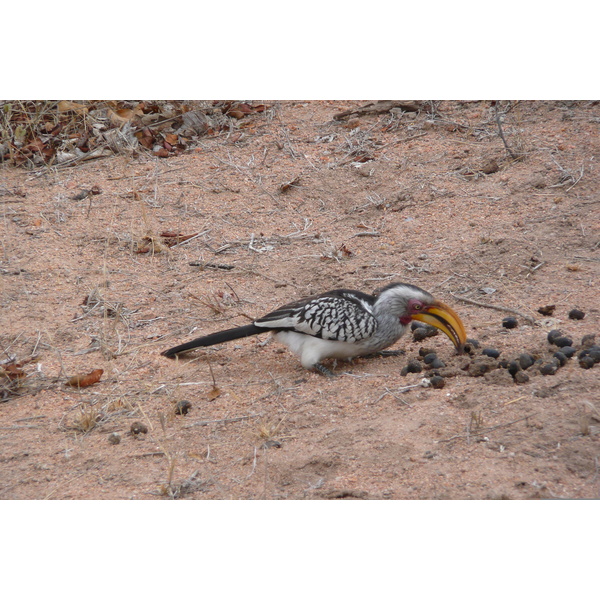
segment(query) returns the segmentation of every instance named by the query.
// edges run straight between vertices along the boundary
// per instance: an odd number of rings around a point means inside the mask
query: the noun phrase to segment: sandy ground
[[[4,372],[0,410],[0,499],[481,499],[598,498],[600,491],[600,366],[581,368],[578,355],[594,333],[599,343],[600,180],[595,157],[600,154],[600,104],[588,102],[523,102],[501,105],[503,132],[513,157],[506,152],[490,102],[422,103],[420,112],[368,112],[333,120],[335,114],[364,106],[365,102],[262,102],[268,109],[235,123],[235,130],[201,138],[195,149],[166,159],[146,151],[104,158],[67,169],[34,173],[7,166],[1,167],[0,344]],[[330,364],[338,376],[331,380],[303,369],[294,355],[264,336],[202,350],[176,362],[163,358],[160,351],[196,336],[243,324],[300,297],[343,286],[369,292],[392,281],[404,281],[425,288],[459,312],[470,336],[481,344],[473,355],[458,356],[443,334],[416,343],[409,332],[397,345],[405,355]],[[418,386],[431,372],[401,375],[402,368],[425,347],[435,350],[446,365],[443,390]],[[549,376],[539,372],[557,350],[546,338],[553,328],[572,338],[577,354]],[[527,352],[540,362],[527,370],[528,381],[518,384],[500,362]],[[99,382],[79,388],[66,385],[70,377],[103,369]],[[198,236],[169,249],[159,239],[163,232]],[[496,348],[501,356],[477,371],[483,348]],[[515,316],[519,325],[511,330],[501,325],[504,317]],[[568,318],[572,308],[586,313],[582,321]],[[182,400],[190,403],[186,414],[175,414]],[[95,185],[101,193],[78,199]],[[551,316],[537,310],[554,304]],[[144,237],[156,240],[147,253]]]

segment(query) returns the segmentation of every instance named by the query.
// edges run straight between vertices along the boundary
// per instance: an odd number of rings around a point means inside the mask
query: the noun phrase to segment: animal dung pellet
[[[436,389],[442,389],[445,385],[445,378],[439,375],[433,375],[429,380],[432,387]]]
[[[423,362],[428,365],[430,365],[437,357],[436,353],[432,352],[430,353],[429,353],[423,357]]]
[[[595,334],[587,334],[582,337],[581,342],[581,346],[585,348],[588,348],[594,345],[596,336]]]
[[[192,407],[192,403],[187,400],[181,400],[176,403],[175,408],[175,414],[180,415],[186,415]]]
[[[143,423],[136,421],[131,424],[130,429],[130,433],[137,436],[138,435],[142,433],[144,434],[148,433],[148,427]]]
[[[555,338],[553,344],[561,348],[563,347],[572,346],[573,342],[573,340],[572,339],[565,336],[560,336],[562,337]]]
[[[424,325],[413,330],[413,340],[418,342],[423,340],[429,337],[432,337],[438,335],[439,331],[437,328],[431,327],[427,325]]]
[[[519,366],[524,370],[528,369],[530,367],[535,363],[534,359],[532,355],[527,353],[523,353],[519,356],[518,360]]]
[[[502,320],[502,326],[507,329],[512,329],[517,327],[518,326],[518,322],[516,318],[514,317],[507,317]]]
[[[547,335],[547,339],[549,343],[554,344],[554,340],[562,336],[563,335],[561,331],[559,330],[551,330]]]
[[[519,371],[515,374],[514,379],[514,381],[519,384],[526,383],[529,381],[529,375],[523,371]]]
[[[416,358],[408,361],[407,365],[401,370],[401,375],[405,376],[409,373],[418,373],[422,372],[423,368],[420,362]]]
[[[521,370],[521,368],[520,364],[516,361],[511,361],[508,366],[508,370],[510,374],[514,377],[515,376],[517,372]]]
[[[559,362],[560,366],[564,366],[568,360],[565,354],[559,351],[558,351],[553,354],[553,358],[554,358]]]
[[[497,350],[493,348],[486,348],[482,350],[482,354],[493,358],[497,358],[500,356],[500,352]]]
[[[540,367],[540,373],[543,375],[553,375],[557,372],[558,368],[558,364],[554,362],[550,362],[550,363],[545,364]]]

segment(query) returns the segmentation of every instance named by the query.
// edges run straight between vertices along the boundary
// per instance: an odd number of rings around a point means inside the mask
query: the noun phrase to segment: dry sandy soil
[[[537,365],[527,370],[529,381],[516,384],[506,369],[495,368],[476,378],[468,366],[489,346],[509,361],[528,351],[545,364],[557,349],[547,342],[547,332],[560,328],[580,351],[583,335],[600,333],[597,283],[600,264],[600,174],[595,165],[600,152],[600,104],[591,102],[502,102],[503,133],[514,156],[510,157],[500,136],[494,107],[488,102],[423,103],[419,112],[365,112],[335,120],[336,113],[365,106],[366,102],[285,102],[265,102],[267,110],[235,123],[232,131],[202,138],[196,148],[175,157],[159,158],[146,151],[114,156],[63,169],[34,171],[1,167],[0,343],[4,372],[13,358],[25,377],[3,378],[0,408],[0,499],[481,499],[598,498],[600,489],[600,366],[581,369],[577,355],[551,375],[542,375]],[[479,348],[473,356],[459,356],[443,334],[416,343],[409,332],[397,345],[405,355],[330,364],[338,376],[332,379],[304,370],[294,356],[264,335],[202,350],[174,362],[159,355],[162,350],[199,335],[246,323],[293,299],[339,287],[371,291],[394,280],[420,285],[456,309]],[[446,364],[444,389],[417,386],[432,373],[400,374],[423,346],[434,349]],[[102,368],[102,379],[88,387],[68,387],[68,378]],[[169,249],[158,240],[162,232],[201,235]],[[518,311],[516,329],[503,328],[502,319],[510,315],[497,307]],[[180,401],[192,404],[186,415],[175,414]],[[585,312],[583,320],[568,319],[573,307]],[[537,312],[545,305],[556,305],[550,317]],[[156,240],[144,253],[144,237]],[[81,199],[95,185],[101,192]]]

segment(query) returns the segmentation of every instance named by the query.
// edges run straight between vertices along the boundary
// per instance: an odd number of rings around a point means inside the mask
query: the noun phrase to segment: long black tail
[[[172,358],[179,354],[193,349],[199,347],[205,347],[241,338],[259,334],[269,331],[268,329],[251,324],[244,326],[233,328],[197,338],[188,342],[171,348],[161,353],[164,356]]]

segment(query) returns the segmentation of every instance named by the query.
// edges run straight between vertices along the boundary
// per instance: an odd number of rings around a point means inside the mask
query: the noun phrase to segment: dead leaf
[[[43,141],[38,138],[35,139],[26,146],[27,149],[32,151],[33,152],[40,152],[40,153],[45,149],[46,145]]]
[[[99,381],[103,373],[103,369],[96,369],[85,375],[76,375],[71,377],[66,383],[69,386],[81,388],[91,386]]]
[[[151,149],[153,146],[155,141],[155,137],[153,132],[149,127],[145,127],[140,131],[138,131],[134,134],[140,144],[147,149]]]
[[[75,112],[76,114],[83,115],[87,114],[88,110],[87,106],[83,104],[70,101],[59,101],[57,106],[59,112]]]
[[[20,363],[12,363],[4,365],[2,374],[8,377],[8,379],[14,380],[26,377],[26,373],[22,369]]]
[[[169,133],[165,134],[165,141],[172,146],[175,146],[178,142],[178,135],[173,133]]]
[[[352,256],[353,254],[353,252],[347,248],[345,244],[341,244],[339,248],[340,253],[341,252],[343,256],[348,257]]]
[[[196,236],[198,234],[182,234],[169,231],[165,231],[160,234],[160,238],[164,238],[164,242],[167,246],[171,247],[181,243]]]
[[[143,237],[139,243],[135,253],[147,253],[151,251],[154,253],[158,253],[168,249],[169,245],[158,237],[150,234]]]
[[[246,115],[250,114],[254,112],[252,106],[246,103],[239,103],[241,104],[237,105],[236,109],[242,112]]]
[[[129,122],[136,117],[143,115],[143,112],[139,105],[133,109],[127,108],[123,108],[114,110],[109,108],[107,110],[107,115],[112,126],[116,127],[120,127]]]
[[[555,305],[544,305],[546,306],[539,307],[537,310],[539,313],[545,316],[552,316],[556,307]]]
[[[289,181],[284,183],[279,186],[279,190],[282,194],[288,190],[292,187],[298,184],[300,180],[300,175],[296,176],[296,177]]]
[[[215,400],[216,398],[220,396],[222,392],[221,391],[217,386],[214,386],[208,394],[208,400],[211,401]]]

